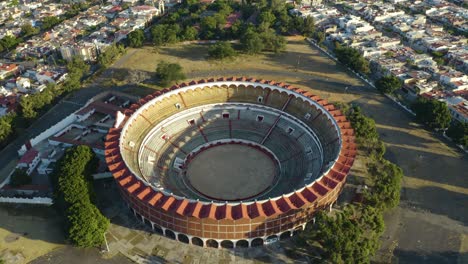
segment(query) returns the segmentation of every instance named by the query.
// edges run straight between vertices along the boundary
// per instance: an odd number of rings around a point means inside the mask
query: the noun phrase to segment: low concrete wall
[[[0,197],[0,203],[6,203],[25,204],[36,204],[47,205],[51,205],[54,203],[53,202],[52,198],[46,197],[23,198],[8,197]]]

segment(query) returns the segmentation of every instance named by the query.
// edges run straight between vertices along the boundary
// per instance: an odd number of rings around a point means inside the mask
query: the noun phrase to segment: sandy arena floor
[[[189,164],[187,172],[187,176],[192,186],[201,194],[209,198],[219,200],[240,200],[256,196],[270,187],[273,183],[275,176],[275,165],[273,160],[260,150],[244,145],[233,144],[231,145],[223,145],[210,148],[198,154]]]

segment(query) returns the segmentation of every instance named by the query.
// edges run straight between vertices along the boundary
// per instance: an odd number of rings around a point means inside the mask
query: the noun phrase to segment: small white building
[[[39,153],[36,149],[32,148],[31,148],[23,155],[17,165],[17,168],[24,169],[25,169],[27,174],[30,175],[34,170],[36,168],[40,161],[40,157]]]

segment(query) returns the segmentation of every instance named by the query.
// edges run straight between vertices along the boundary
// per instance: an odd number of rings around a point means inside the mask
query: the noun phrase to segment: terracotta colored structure
[[[233,77],[195,81],[174,86],[147,96],[121,113],[117,113],[117,121],[106,137],[105,155],[108,166],[118,184],[123,197],[136,216],[149,225],[157,232],[182,242],[211,247],[242,247],[257,246],[291,236],[298,230],[302,230],[317,210],[328,209],[336,200],[342,189],[356,154],[353,130],[343,114],[328,102],[309,92],[279,82]],[[277,188],[270,193],[278,194],[273,197],[261,196],[243,201],[212,201],[185,196],[172,187],[155,185],[152,180],[157,176],[147,174],[146,164],[153,164],[153,159],[158,157],[163,152],[146,145],[155,138],[172,145],[190,157],[174,139],[161,132],[155,132],[155,127],[169,118],[173,118],[186,112],[192,114],[205,105],[212,105],[213,109],[221,109],[224,104],[231,107],[230,114],[219,118],[229,118],[234,121],[242,119],[241,111],[267,111],[276,117],[268,126],[258,143],[262,146],[281,124],[294,123],[295,130],[303,129],[311,132],[310,141],[317,138],[317,149],[316,153],[320,153],[319,168],[315,168],[316,175],[309,180],[303,175],[293,175],[294,179],[301,179],[297,184],[281,193]],[[201,118],[190,126],[201,128],[206,121],[200,110]],[[302,134],[289,128],[286,135],[295,133],[294,140],[298,142]],[[160,168],[162,176],[169,168]],[[167,127],[161,127],[162,132],[171,128]],[[159,135],[148,139],[149,134]],[[209,141],[200,129],[206,142]],[[229,126],[231,130],[231,121],[227,120]]]

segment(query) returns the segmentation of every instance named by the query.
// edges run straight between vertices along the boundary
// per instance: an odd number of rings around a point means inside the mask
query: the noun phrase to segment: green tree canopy
[[[182,33],[182,39],[186,41],[196,40],[197,38],[198,32],[196,28],[192,26],[186,26]]]
[[[387,76],[382,77],[376,82],[376,86],[382,93],[386,93],[391,94],[397,90],[401,88],[402,84],[401,80],[395,76],[391,75],[387,75]]]
[[[394,208],[399,204],[400,200],[401,181],[403,177],[403,172],[401,168],[390,162],[386,160],[380,160],[379,162],[373,163],[368,164],[368,171],[372,178],[374,184],[371,188],[371,190],[366,193],[366,199],[370,205],[381,210]]]
[[[0,117],[0,145],[2,145],[14,132],[14,122],[16,115],[17,114],[12,113],[8,113],[7,115]]]
[[[59,93],[58,92],[53,85],[45,88],[42,92],[21,97],[20,103],[20,107],[21,113],[23,118],[30,119],[34,118],[38,115],[37,111],[47,108],[47,106],[50,106],[53,101]]]
[[[302,24],[301,33],[307,37],[312,37],[316,31],[314,18],[310,16],[307,16],[304,20]]]
[[[98,62],[101,67],[104,68],[113,63],[125,50],[125,48],[120,44],[116,44],[114,43],[105,49],[105,51],[100,53],[98,56]]]
[[[15,47],[18,43],[22,41],[21,39],[17,39],[17,38],[13,36],[8,35],[0,39],[0,45],[5,49],[10,49]]]
[[[41,27],[43,30],[47,30],[60,23],[61,21],[61,19],[55,16],[48,16],[43,19]]]
[[[374,120],[370,118],[363,115],[361,108],[357,106],[354,106],[349,109],[347,116],[351,123],[357,137],[361,138],[365,140],[373,140],[379,137],[378,136]]]
[[[267,28],[273,25],[276,19],[275,15],[270,11],[264,11],[260,13],[259,18],[258,18],[260,23],[268,25]]]
[[[157,46],[163,45],[165,43],[166,35],[166,25],[160,24],[151,27],[151,35],[153,44]]]
[[[231,43],[227,42],[219,42],[209,47],[208,51],[209,57],[216,59],[222,59],[235,57],[237,53],[236,52],[232,47]]]
[[[94,204],[83,202],[79,202],[74,204],[67,209],[67,216],[69,224],[68,235],[74,245],[81,247],[92,247],[101,245],[104,241],[104,236],[109,226],[110,221],[102,215]]]
[[[14,7],[19,5],[19,0],[9,0],[8,6],[10,7]]]
[[[128,36],[128,40],[129,46],[135,48],[143,46],[143,44],[145,39],[143,30],[139,29],[136,30],[131,32],[130,33]]]
[[[460,123],[462,122],[454,121],[450,126],[447,131],[447,135],[453,139],[455,143],[461,145],[465,148],[467,148],[468,146],[468,123]]]
[[[183,32],[178,24],[159,24],[152,27],[150,32],[151,32],[152,41],[155,46],[159,46],[178,42],[182,37],[183,39]],[[193,34],[193,32],[191,28],[189,33],[189,34]]]
[[[359,52],[359,51],[353,48],[349,47],[343,47],[340,45],[338,43],[335,49],[335,53],[339,61],[356,71],[359,72],[366,74],[370,72],[369,63]]]
[[[260,36],[261,39],[264,44],[264,50],[273,51],[274,53],[278,53],[282,51],[286,48],[286,39],[282,36],[278,35],[271,29],[261,33]]]
[[[412,106],[413,110],[416,114],[416,117],[419,122],[426,124],[431,128],[444,129],[448,128],[451,121],[451,115],[446,103],[435,100],[423,98],[418,98],[416,102]]]
[[[259,34],[251,30],[248,30],[242,37],[241,35],[240,43],[243,51],[247,53],[248,54],[257,54],[261,52],[264,48],[264,43],[261,38]]]
[[[382,216],[377,212],[371,208],[362,209],[361,213],[355,211],[354,207],[348,206],[341,212],[337,212],[334,217],[328,215],[322,211],[317,212],[315,219],[315,225],[310,225],[308,229],[301,234],[301,238],[306,244],[311,245],[315,243],[319,243],[323,251],[322,257],[332,263],[369,263],[372,256],[378,247],[379,243],[378,239],[383,230],[384,226]]]
[[[185,75],[184,75],[182,66],[176,63],[170,63],[163,61],[162,61],[158,63],[156,71],[156,76],[159,81],[160,84],[164,86],[171,84],[173,82],[185,79]]]
[[[34,35],[38,33],[39,33],[39,29],[32,26],[31,23],[26,23],[21,26],[21,33],[20,31],[21,36],[29,36]]]
[[[94,192],[92,182],[92,174],[97,170],[98,161],[93,151],[87,146],[77,146],[67,149],[66,153],[57,163],[52,178],[55,193],[54,197],[56,206],[63,212],[67,222],[68,235],[72,243],[80,247],[86,247],[97,246],[101,244],[103,240],[103,236],[109,226],[109,222],[92,203],[94,199]]]

